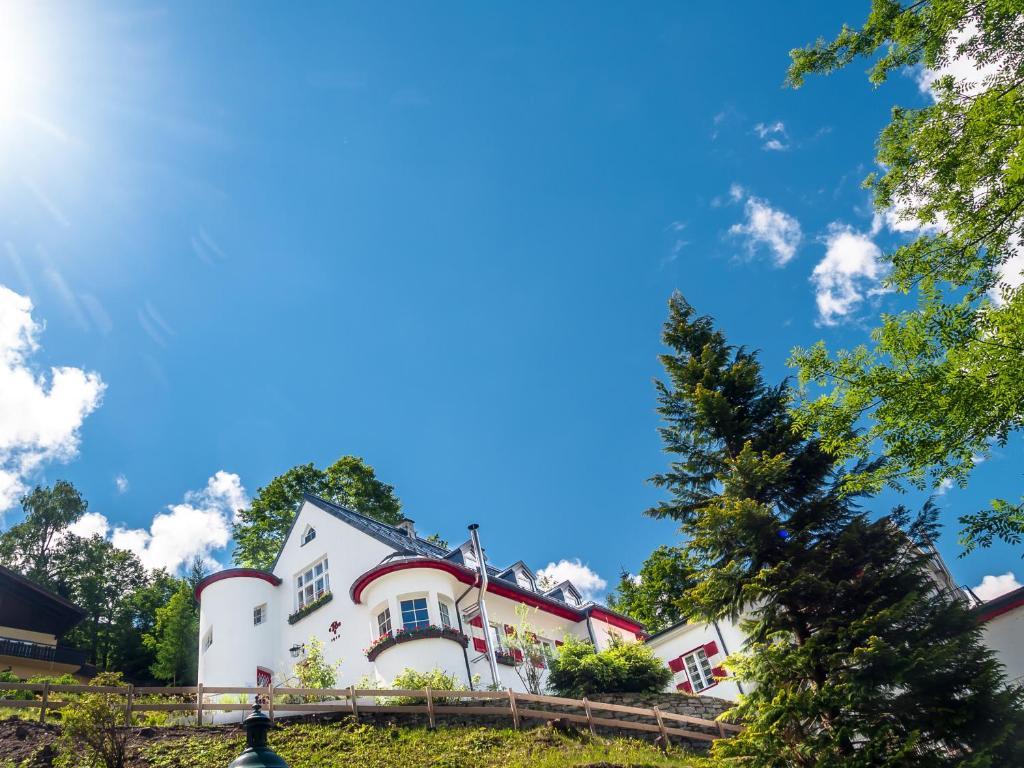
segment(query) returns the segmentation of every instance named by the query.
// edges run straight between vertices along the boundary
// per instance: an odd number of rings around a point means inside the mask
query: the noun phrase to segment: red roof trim
[[[450,574],[463,584],[472,585],[477,584],[477,573],[449,561],[420,558],[382,564],[369,570],[357,578],[350,589],[350,594],[354,603],[360,604],[362,593],[369,584],[382,576],[402,570],[424,568],[440,570]],[[493,581],[489,581],[488,592],[500,596],[534,607],[557,616],[579,622],[584,618],[583,614],[542,597],[530,594],[511,586]]]
[[[643,627],[640,623],[633,622],[623,617],[611,613],[599,607],[592,607],[588,610],[592,617],[611,625],[631,632],[643,634]]]
[[[1002,605],[993,606],[989,611],[984,611],[984,606],[979,610],[978,619],[979,623],[984,623],[992,619],[1016,609],[1024,605],[1024,593],[1015,599],[1008,601]]]
[[[209,585],[219,581],[235,578],[254,578],[263,580],[274,586],[281,584],[281,579],[273,574],[262,570],[249,568],[234,568],[218,572],[206,577],[198,583],[195,589],[195,597],[197,601],[201,601],[201,593]]]

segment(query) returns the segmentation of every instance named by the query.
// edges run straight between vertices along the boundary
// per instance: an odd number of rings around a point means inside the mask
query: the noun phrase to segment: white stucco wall
[[[999,661],[1004,665],[1007,677],[1011,682],[1024,683],[1024,606],[1020,606],[991,619],[982,625],[984,643],[995,652]]]
[[[708,657],[712,667],[720,667],[726,658],[726,650],[731,654],[741,648],[744,638],[738,627],[731,622],[722,621],[717,624],[722,636],[721,639],[713,624],[689,624],[681,626],[647,642],[654,653],[667,664],[671,660],[691,652],[711,642],[715,642],[718,648],[718,654]],[[700,691],[700,695],[706,695],[736,701],[740,692],[738,684],[734,680],[726,679],[713,686]],[[675,674],[667,690],[677,690],[678,684],[690,680],[685,669]]]

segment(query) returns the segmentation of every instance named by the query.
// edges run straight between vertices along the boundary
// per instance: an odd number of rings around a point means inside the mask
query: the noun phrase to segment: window
[[[296,605],[300,609],[314,601],[329,591],[328,560],[324,558],[296,577],[296,594],[297,598]]]
[[[305,530],[301,539],[301,545],[304,545],[315,539],[316,535],[316,530],[308,525]]]
[[[439,601],[439,610],[441,623],[443,627],[448,628],[452,627],[448,605],[442,601]]]
[[[496,652],[501,652],[505,650],[505,631],[503,626],[494,624],[489,625],[488,637]]]
[[[213,628],[211,627],[204,636],[202,643],[202,649],[204,654],[212,644],[213,640]]]
[[[261,604],[263,605],[256,606],[253,611],[253,619],[254,627],[265,623],[267,616],[267,604]]]
[[[704,649],[700,648],[684,657],[684,664],[694,692],[699,692],[715,684],[711,666]]]
[[[378,637],[384,637],[390,635],[392,631],[392,626],[390,610],[389,608],[385,608],[382,612],[378,614],[377,619]]]
[[[415,599],[403,600],[400,603],[403,625],[406,630],[424,628],[429,626],[429,622],[427,604],[426,598],[413,598]]]

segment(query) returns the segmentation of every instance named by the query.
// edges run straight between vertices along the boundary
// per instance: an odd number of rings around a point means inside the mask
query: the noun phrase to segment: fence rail
[[[585,725],[593,732],[599,727],[657,733],[667,742],[671,736],[698,741],[712,741],[743,730],[739,725],[664,711],[657,707],[647,708],[582,699],[519,693],[510,689],[499,691],[454,691],[431,689],[358,689],[353,687],[330,689],[231,686],[125,687],[0,682],[0,708],[39,708],[39,721],[45,722],[48,711],[57,710],[74,702],[66,699],[53,699],[52,694],[102,693],[124,697],[126,717],[142,712],[179,712],[195,716],[197,724],[203,724],[204,713],[248,711],[252,704],[217,700],[211,697],[228,694],[259,697],[272,720],[278,714],[318,713],[349,714],[357,718],[362,714],[426,714],[432,728],[438,715],[476,715],[509,717],[517,730],[525,719],[558,719]],[[652,723],[594,715],[595,711],[633,715],[648,718]],[[400,704],[380,703],[396,697],[422,699],[424,704]],[[39,694],[39,698],[9,700],[8,693],[17,691]],[[491,700],[497,703],[487,706],[451,703],[465,700]],[[152,702],[145,699],[154,696],[183,697],[181,701]],[[538,708],[534,704],[582,710],[582,713]],[[703,727],[715,733],[679,727],[675,724]],[[294,701],[304,697],[317,697],[319,701]]]

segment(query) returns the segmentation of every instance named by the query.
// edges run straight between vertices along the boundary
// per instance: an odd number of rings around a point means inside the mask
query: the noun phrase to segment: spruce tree
[[[937,534],[936,511],[930,504],[914,515],[901,508],[869,516],[843,488],[844,472],[814,439],[802,438],[792,426],[787,385],[768,386],[755,353],[729,345],[710,318],[698,316],[681,295],[672,297],[663,339],[671,351],[661,357],[669,380],[657,384],[665,450],[673,457],[668,471],[652,479],[672,496],[648,514],[676,519],[688,541],[684,550],[695,581],[683,600],[693,620],[740,618],[749,642],[730,666],[744,679],[757,684],[732,712],[748,726],[741,734],[714,743],[715,756],[741,758],[744,766],[989,766],[1022,764],[1022,691],[1006,685],[1000,666],[982,645],[977,624],[960,595],[945,593],[929,575],[929,543]]]

